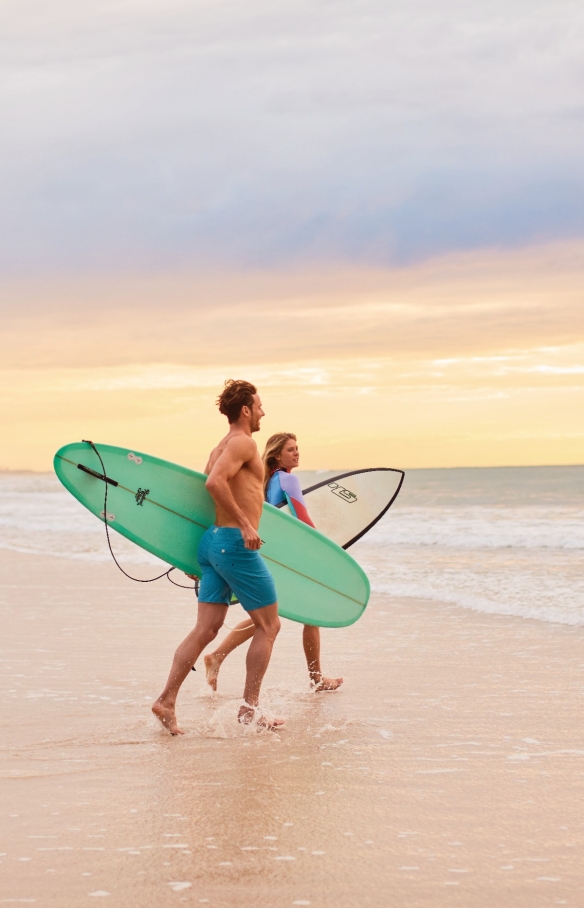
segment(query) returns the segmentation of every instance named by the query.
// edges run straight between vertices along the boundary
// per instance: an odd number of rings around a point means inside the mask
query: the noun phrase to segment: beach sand
[[[244,650],[232,655],[221,670],[219,695],[210,696],[201,669],[186,680],[178,706],[186,736],[172,739],[152,718],[150,704],[163,686],[175,646],[194,623],[195,597],[162,581],[151,585],[132,584],[111,565],[1,552],[2,684],[0,903],[77,907],[101,899],[113,906],[151,908],[183,904],[272,908],[295,905],[328,906],[577,906],[584,903],[584,849],[582,705],[584,678],[584,633],[583,629],[473,612],[440,603],[373,596],[364,618],[351,628],[322,632],[325,669],[346,678],[340,693],[315,695],[308,690],[299,626],[285,621],[265,683],[264,707],[288,720],[280,733],[246,731],[234,721],[243,681]]]

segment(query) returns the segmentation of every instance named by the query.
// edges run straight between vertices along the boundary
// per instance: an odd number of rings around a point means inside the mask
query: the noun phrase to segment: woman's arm
[[[281,487],[288,500],[289,505],[292,512],[298,519],[313,527],[314,524],[309,515],[307,510],[299,481],[297,477],[290,473],[280,472],[279,477]]]

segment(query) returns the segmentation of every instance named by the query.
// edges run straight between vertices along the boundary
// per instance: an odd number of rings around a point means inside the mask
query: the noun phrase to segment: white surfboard
[[[373,527],[387,511],[398,495],[404,479],[404,471],[388,468],[372,468],[347,472],[322,481],[303,490],[307,510],[317,530],[346,550]],[[288,506],[283,504],[282,510],[290,514]]]

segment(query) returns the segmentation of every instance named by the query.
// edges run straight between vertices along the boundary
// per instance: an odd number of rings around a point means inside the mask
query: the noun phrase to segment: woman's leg
[[[207,682],[215,692],[217,689],[217,680],[220,667],[223,661],[229,653],[245,642],[253,637],[255,630],[254,622],[247,617],[235,627],[214,651],[204,656]]]
[[[343,682],[343,678],[339,678],[335,679],[322,676],[320,661],[320,631],[319,627],[309,625],[305,625],[303,631],[303,645],[311,681],[314,684],[317,691],[327,691],[336,690]]]

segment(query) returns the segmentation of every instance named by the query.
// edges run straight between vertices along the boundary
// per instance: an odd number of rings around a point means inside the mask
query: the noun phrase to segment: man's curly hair
[[[224,389],[218,397],[216,402],[220,412],[227,416],[229,423],[232,424],[238,420],[243,406],[252,407],[253,403],[253,395],[257,393],[256,387],[247,381],[229,379],[224,382]]]

